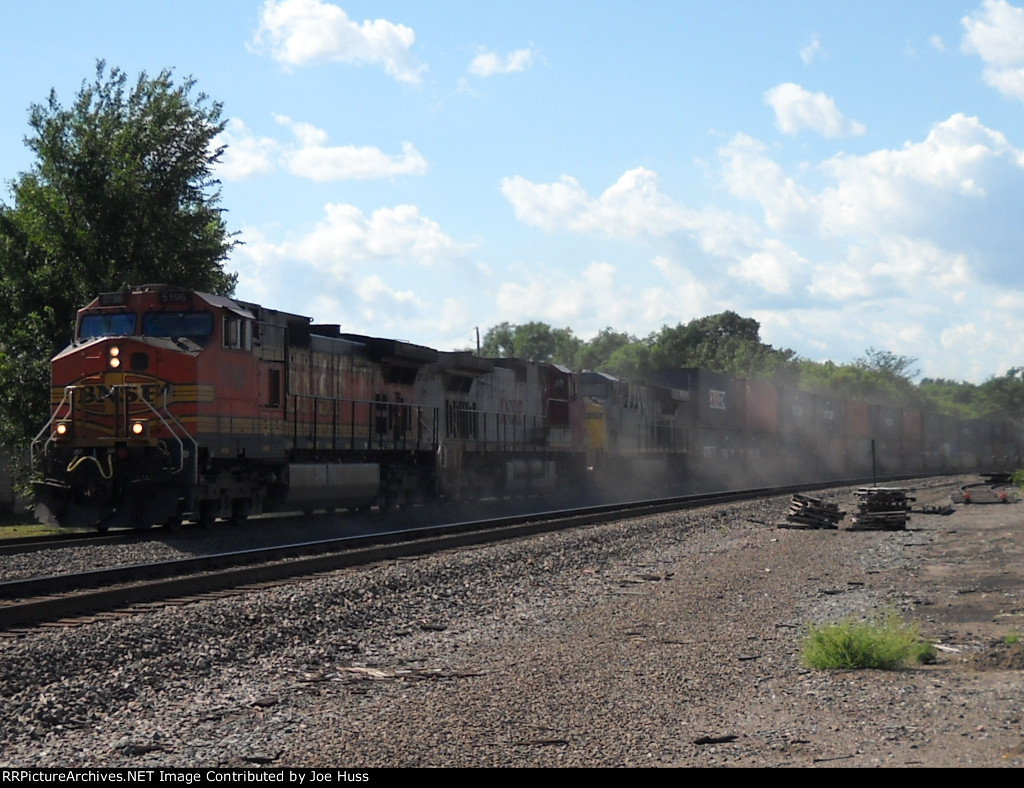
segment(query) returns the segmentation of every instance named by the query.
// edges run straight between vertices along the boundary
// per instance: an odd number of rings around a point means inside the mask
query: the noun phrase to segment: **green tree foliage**
[[[518,325],[505,322],[487,330],[482,343],[481,354],[487,357],[511,356],[561,364],[577,370],[594,370],[608,372],[620,377],[643,378],[655,369],[703,367],[737,375],[778,375],[791,366],[796,354],[790,350],[778,350],[760,341],[758,321],[730,312],[697,319],[673,328],[667,327],[643,339],[607,327],[589,341],[580,341],[570,329],[554,329],[541,321]]]
[[[221,105],[195,92],[195,81],[189,78],[176,85],[169,69],[152,78],[143,73],[131,84],[126,74],[99,61],[93,83],[84,82],[71,106],[65,108],[52,91],[47,102],[30,107],[27,145],[36,155],[34,166],[9,184],[14,205],[0,204],[0,372],[0,442],[21,446],[44,424],[48,406],[48,359],[70,339],[75,311],[100,292],[151,282],[165,282],[219,294],[232,294],[236,279],[223,268],[234,242],[219,207],[220,192],[211,170],[224,151],[213,142],[224,127]]]
[[[866,351],[865,356],[854,361],[854,366],[863,369],[875,372],[893,379],[909,381],[919,375],[920,371],[915,368],[917,362],[916,358],[898,355],[890,351],[876,349],[872,347]]]
[[[923,395],[935,408],[941,412],[961,418],[972,418],[977,416],[981,405],[981,394],[977,385],[965,382],[961,382],[945,379],[930,379],[926,378],[919,383],[919,388]],[[1024,411],[1019,412],[1024,416]]]
[[[654,368],[663,369],[691,367],[701,367],[724,373],[747,376],[774,374],[785,368],[795,357],[795,352],[790,350],[778,350],[761,342],[759,334],[760,326],[756,320],[742,317],[730,310],[719,314],[696,319],[672,328],[666,326],[652,338],[650,362]]]
[[[515,325],[505,322],[486,331],[481,346],[481,354],[485,357],[515,357],[541,362],[552,362],[571,367],[575,366],[576,356],[582,343],[569,328],[555,329],[542,322],[532,322],[521,325]]]
[[[607,365],[611,364],[615,365],[619,362],[612,360],[625,353],[625,349],[640,342],[637,338],[625,333],[614,331],[611,327],[607,327],[591,340],[581,344],[576,360],[578,368],[582,370],[604,370]]]
[[[979,387],[981,402],[977,414],[982,417],[992,416],[1002,414],[1011,414],[1017,418],[1024,420],[1024,368],[1017,367],[1009,370],[1005,375],[991,378]]]
[[[838,365],[832,362],[818,363],[802,360],[797,365],[798,373],[796,385],[807,390],[833,394],[853,399],[876,403],[885,403],[917,409],[928,404],[928,396],[911,380],[920,373],[914,368],[916,359],[898,355],[890,351],[881,351],[870,347],[864,355],[850,364]]]
[[[642,339],[607,327],[589,341],[578,340],[569,329],[555,329],[538,321],[519,326],[505,322],[486,331],[481,353],[488,357],[516,357],[559,363],[574,369],[607,372],[623,379],[642,380],[658,369],[700,367],[741,377],[769,378],[779,384],[870,402],[913,408],[931,408],[963,418],[1014,418],[1024,421],[1024,368],[1011,369],[1006,375],[989,379],[983,385],[926,378],[916,385],[912,380],[918,376],[917,359],[870,347],[863,356],[848,364],[820,363],[798,358],[793,350],[775,348],[760,341],[758,321],[728,311],[662,329]]]

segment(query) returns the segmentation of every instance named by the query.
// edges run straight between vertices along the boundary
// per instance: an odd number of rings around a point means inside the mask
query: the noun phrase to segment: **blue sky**
[[[169,67],[225,106],[227,153],[218,172],[229,226],[243,242],[227,266],[239,273],[238,297],[370,334],[400,338],[445,349],[473,346],[476,328],[540,320],[588,339],[606,326],[640,335],[727,309],[760,321],[762,340],[814,360],[853,361],[871,347],[914,357],[923,375],[979,382],[1024,363],[1024,52],[1024,6],[1000,0],[846,0],[592,1],[384,2],[309,0],[117,0],[0,2],[0,176],[6,184],[33,163],[24,141],[30,104],[44,101],[52,87],[67,105],[101,58],[133,75]]]

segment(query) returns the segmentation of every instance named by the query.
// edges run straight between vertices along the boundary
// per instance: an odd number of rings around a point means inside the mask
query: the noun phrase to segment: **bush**
[[[905,625],[895,611],[889,611],[883,617],[865,621],[849,619],[841,623],[817,627],[811,626],[803,647],[803,657],[807,666],[817,669],[894,669],[909,664],[931,663],[935,660],[936,653],[933,645],[921,639],[918,625]]]

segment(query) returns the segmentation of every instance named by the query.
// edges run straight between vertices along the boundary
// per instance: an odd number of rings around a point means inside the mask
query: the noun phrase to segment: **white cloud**
[[[389,75],[401,82],[418,84],[426,66],[418,64],[409,52],[415,41],[415,33],[411,28],[382,19],[366,20],[361,24],[354,23],[340,7],[320,0],[267,0],[261,8],[259,27],[254,35],[251,47],[255,52],[268,53],[273,59],[287,66],[303,66],[311,63],[334,62],[349,64],[381,64]]]
[[[753,284],[765,292],[776,295],[787,295],[792,293],[808,267],[808,261],[776,239],[768,239],[762,248],[743,258],[729,268],[728,273],[739,281],[745,281]]]
[[[296,122],[285,116],[277,115],[274,119],[291,130],[297,143],[288,145],[267,137],[256,137],[240,119],[232,119],[215,143],[228,145],[217,173],[225,180],[241,180],[256,174],[266,174],[281,166],[294,175],[320,182],[393,177],[399,175],[423,175],[429,167],[424,157],[408,142],[402,143],[402,153],[398,155],[387,154],[373,146],[327,146],[328,136],[326,132],[307,123]]]
[[[656,173],[642,166],[625,173],[596,199],[592,198],[575,178],[565,175],[557,183],[537,184],[518,176],[503,179],[501,188],[521,222],[549,231],[564,230],[576,233],[625,240],[637,240],[683,233],[696,238],[703,248],[723,253],[739,244],[747,243],[746,235],[752,229],[744,218],[713,210],[697,211],[675,202],[660,189]]]
[[[941,232],[947,226],[961,228],[968,233],[978,229],[965,222],[966,214],[999,207],[989,199],[988,190],[1009,188],[1019,199],[1024,181],[1024,153],[1012,147],[1001,133],[986,128],[976,119],[957,114],[935,126],[923,142],[905,144],[901,149],[876,151],[864,156],[839,155],[824,163],[823,169],[836,178],[836,184],[819,195],[823,230],[836,234],[898,230],[904,233]]]
[[[402,154],[398,156],[385,154],[378,148],[366,146],[358,147],[352,145],[328,147],[326,133],[308,124],[294,122],[284,116],[277,116],[278,122],[291,128],[300,146],[283,152],[283,158],[289,171],[293,174],[321,182],[340,180],[381,178],[399,175],[421,175],[427,171],[427,161],[409,142],[402,143]]]
[[[385,302],[394,305],[411,303],[416,304],[418,300],[414,292],[409,290],[398,290],[388,287],[379,275],[371,275],[361,279],[355,284],[354,289],[357,295],[365,302]]]
[[[409,262],[421,265],[433,265],[454,260],[469,248],[447,237],[436,222],[422,216],[416,206],[404,205],[376,210],[368,218],[355,205],[329,204],[324,207],[326,218],[309,233],[296,241],[287,242],[280,247],[287,257],[310,262],[321,268],[334,271],[341,279],[353,263],[371,261]]]
[[[532,65],[536,53],[530,49],[518,49],[509,53],[503,58],[493,52],[484,52],[476,56],[471,62],[468,68],[469,73],[481,77],[487,77],[497,74],[506,74],[523,71]]]
[[[452,334],[451,322],[457,315],[465,318],[465,309],[452,308],[443,315],[437,313],[436,304],[423,302],[424,283],[418,280],[418,270],[462,265],[471,247],[457,242],[444,233],[438,223],[422,216],[416,206],[404,205],[379,209],[367,215],[353,205],[329,204],[324,207],[324,218],[306,233],[279,242],[257,229],[245,227],[241,235],[242,244],[231,255],[239,275],[238,291],[244,298],[309,315],[326,322],[337,322],[338,316],[344,316],[348,330],[382,336],[398,332],[407,337],[439,332],[445,336]],[[299,299],[297,303],[282,303],[283,294]],[[419,328],[410,334],[412,324]]]
[[[764,211],[766,224],[771,230],[806,232],[811,230],[816,220],[813,196],[808,190],[801,188],[793,178],[786,175],[778,164],[766,156],[767,147],[762,143],[744,134],[737,134],[733,140],[721,147],[717,155],[723,166],[722,174],[724,182],[735,196],[760,203]]]
[[[227,146],[217,167],[218,175],[225,180],[241,180],[256,174],[267,174],[273,170],[277,146],[277,142],[270,138],[254,136],[241,119],[231,118],[223,131],[214,141],[214,147]]]
[[[1013,308],[996,307],[994,299],[1024,283],[1024,273],[1007,249],[1024,248],[1024,228],[1016,219],[1016,206],[1024,202],[1024,154],[1001,134],[964,115],[952,115],[919,140],[861,155],[839,154],[812,167],[802,162],[791,173],[771,158],[767,145],[739,133],[719,150],[722,182],[732,195],[762,209],[763,221],[716,209],[695,210],[673,199],[660,185],[656,173],[643,167],[628,171],[603,192],[592,197],[577,179],[567,175],[551,183],[533,183],[520,176],[504,179],[502,189],[520,222],[550,232],[569,232],[595,239],[609,239],[657,250],[650,267],[593,268],[588,276],[539,273],[501,286],[498,308],[503,320],[515,315],[583,328],[653,326],[729,309],[756,316],[777,333],[762,337],[776,346],[800,347],[840,361],[853,358],[872,345],[919,357],[925,375],[965,376],[973,380],[994,372],[990,353],[978,368],[960,372],[961,362],[949,359],[939,337],[956,326],[1005,324]],[[1014,363],[1009,349],[999,357]]]
[[[727,271],[731,282],[748,282],[765,294],[785,295],[786,282],[795,298],[782,317],[763,296],[754,301],[738,290],[739,312],[750,315],[752,305],[777,333],[761,335],[772,344],[815,348],[822,358],[849,359],[872,345],[919,357],[924,375],[961,377],[977,381],[1017,363],[1008,343],[1024,353],[1024,335],[1016,315],[1021,305],[1004,306],[999,298],[1017,292],[1024,279],[1015,255],[1006,252],[1024,246],[1024,230],[1014,214],[1024,198],[1024,152],[1012,145],[1003,134],[983,126],[977,118],[955,115],[931,128],[924,139],[858,156],[839,154],[810,169],[803,163],[792,174],[770,158],[767,145],[740,134],[719,150],[723,181],[735,197],[755,202],[763,211],[766,228],[780,234],[781,254],[774,255],[775,238],[730,262]],[[947,347],[971,348],[984,362],[950,359]],[[812,188],[803,181],[808,176],[825,182]],[[828,326],[818,336],[814,326]]]
[[[984,72],[985,80],[1003,94],[1024,101],[1024,10],[1001,0],[985,0],[971,15],[962,18],[961,23],[966,30],[961,46],[965,52],[978,55],[986,65]]]
[[[946,50],[945,44],[941,36],[936,34],[929,37],[928,41],[930,46],[935,50],[941,53],[945,52]]]
[[[815,32],[810,38],[800,49],[800,58],[805,65],[809,65],[822,51],[820,40]]]
[[[922,142],[907,142],[902,148],[878,150],[862,156],[840,154],[823,162],[814,173],[829,178],[829,184],[817,191],[802,185],[768,157],[764,144],[740,134],[719,150],[724,182],[736,197],[757,202],[764,211],[766,225],[773,231],[854,241],[896,235],[925,238],[952,248],[970,248],[975,252],[974,265],[979,263],[978,251],[991,246],[1014,249],[1024,241],[1019,223],[1006,217],[1006,207],[1024,200],[1024,152],[1013,147],[1003,134],[984,127],[976,118],[955,115],[934,127]]]
[[[353,263],[371,261],[381,262],[410,263],[427,266],[453,261],[465,253],[469,247],[458,243],[445,234],[437,223],[421,215],[416,206],[406,205],[377,209],[368,218],[355,206],[340,204],[325,205],[326,218],[310,233],[298,241],[286,244],[285,248],[299,259],[307,260],[319,266],[343,272]]]
[[[675,285],[639,288],[632,285],[633,269],[623,277],[615,266],[604,262],[592,262],[576,274],[546,267],[516,266],[516,281],[505,281],[498,285],[494,303],[495,321],[506,320],[516,323],[540,320],[556,326],[569,326],[577,336],[584,337],[595,335],[609,325],[620,331],[645,335],[651,325],[679,321],[681,314],[696,318],[709,304],[704,287],[685,271],[672,271],[670,263],[658,258],[650,263],[653,269],[667,269],[666,279],[675,277]]]
[[[636,168],[627,172],[596,199],[590,197],[576,180],[566,175],[554,184],[534,184],[520,177],[504,179],[502,187],[520,221],[550,231],[567,231],[583,235],[627,241],[656,242],[672,247],[679,245],[692,252],[686,255],[689,268],[719,275],[723,259],[729,264],[725,270],[734,285],[749,285],[768,295],[790,295],[805,274],[806,262],[778,239],[766,239],[764,231],[747,217],[712,209],[695,211],[670,199],[660,188],[656,174],[644,168]],[[670,269],[669,257],[661,257],[664,272]]]
[[[862,135],[866,130],[862,124],[847,119],[837,108],[832,98],[822,93],[812,93],[794,83],[782,83],[767,91],[764,96],[764,101],[773,108],[776,116],[776,125],[784,134],[795,135],[805,129],[810,129],[828,138]]]

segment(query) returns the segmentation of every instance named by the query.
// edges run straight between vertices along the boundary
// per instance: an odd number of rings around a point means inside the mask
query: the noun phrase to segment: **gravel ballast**
[[[543,767],[562,766],[1024,766],[1022,655],[1004,636],[1024,630],[1022,505],[958,507],[949,517],[914,514],[906,532],[780,529],[790,498],[784,498],[656,516],[344,572],[231,596],[170,605],[71,628],[44,629],[0,642],[0,766],[335,766]],[[882,613],[894,608],[940,646],[939,663],[896,671],[814,671],[803,666],[799,650],[808,625]],[[852,489],[822,494],[849,510]]]

